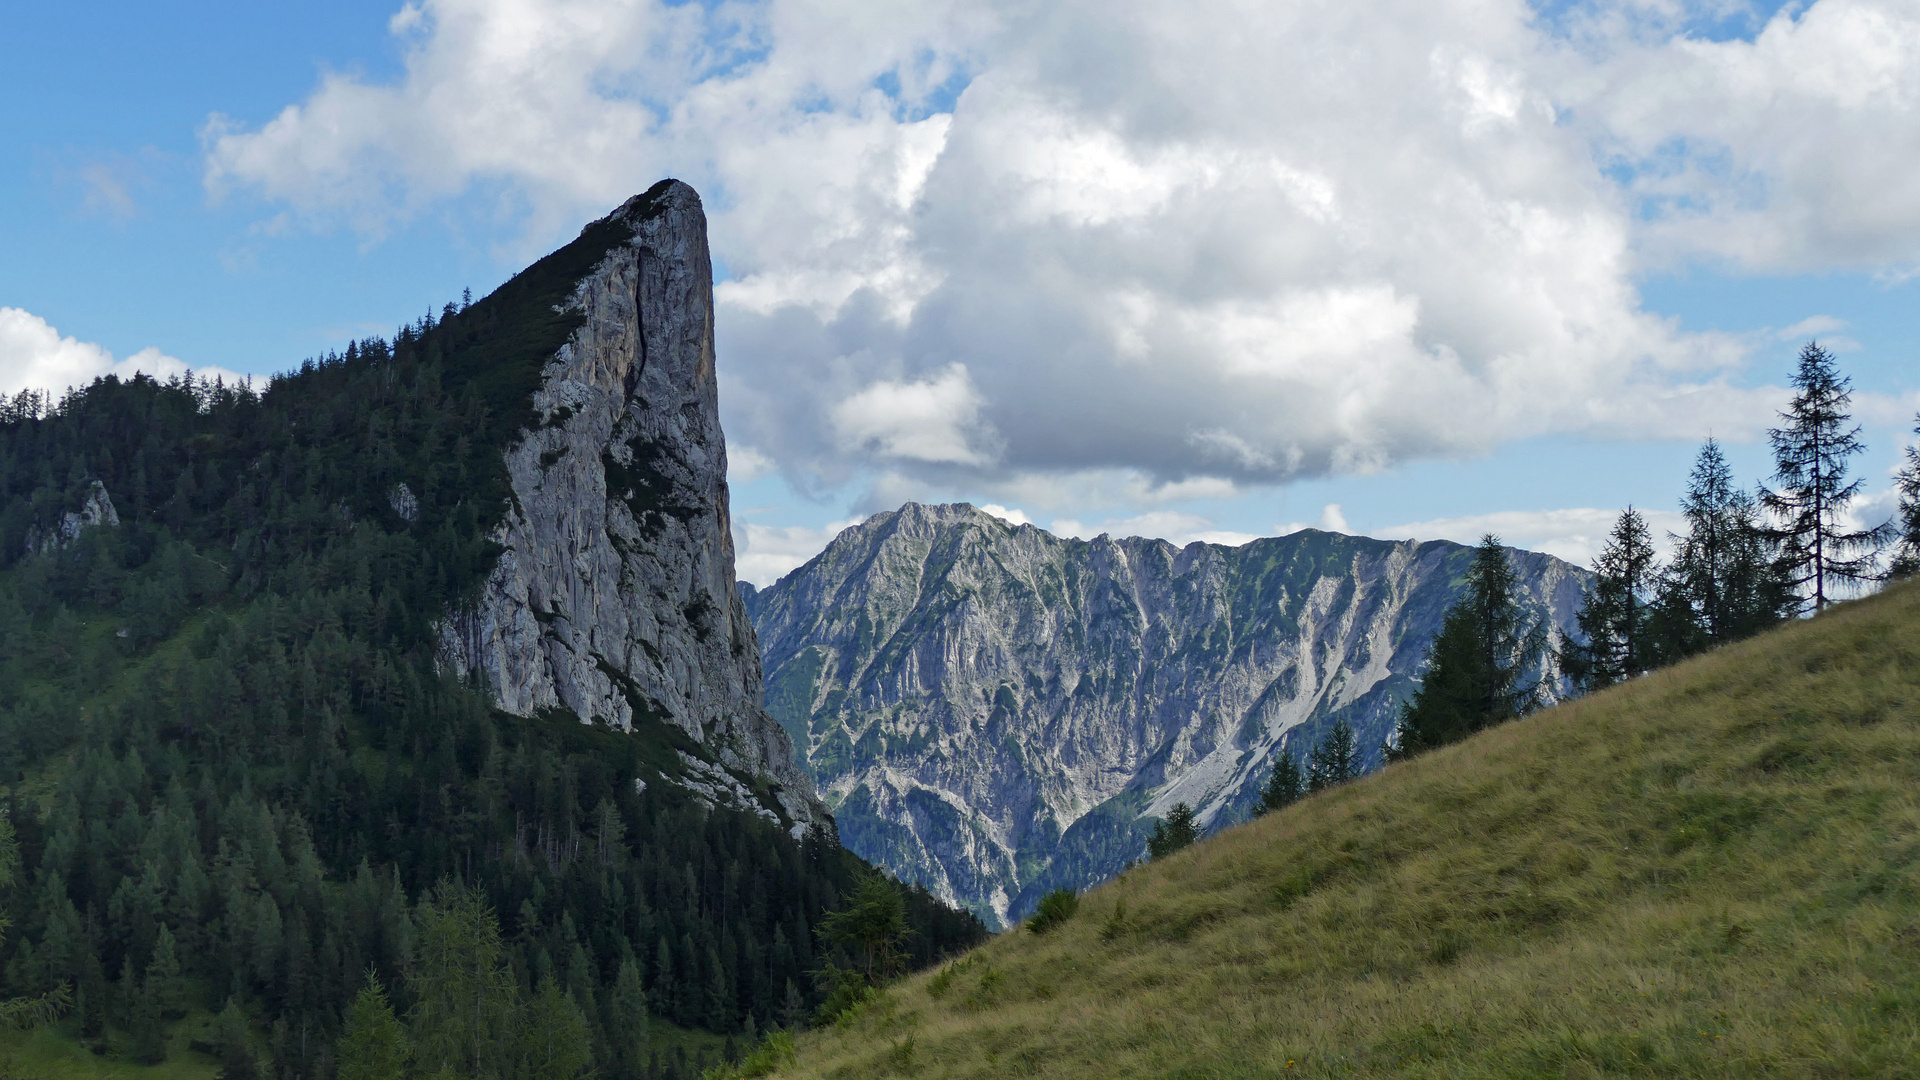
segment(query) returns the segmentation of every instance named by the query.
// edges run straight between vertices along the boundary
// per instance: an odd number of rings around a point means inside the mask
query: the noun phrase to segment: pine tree
[[[185,993],[176,941],[168,925],[162,922],[157,936],[154,952],[146,972],[146,986],[160,1012],[169,1017],[177,1017],[184,1014],[186,1006]]]
[[[590,1036],[587,1020],[578,1005],[553,976],[549,976],[542,980],[528,1005],[523,1056],[528,1080],[572,1080],[591,1065]]]
[[[1278,810],[1298,800],[1303,792],[1303,778],[1299,764],[1290,752],[1283,748],[1277,755],[1269,779],[1262,792],[1258,813],[1265,814]]]
[[[1896,477],[1896,487],[1899,497],[1899,509],[1895,524],[1897,545],[1888,576],[1902,578],[1920,575],[1920,442],[1907,447],[1903,465]],[[1920,436],[1920,415],[1916,415],[1915,435]]]
[[[1317,792],[1357,778],[1360,774],[1360,762],[1358,757],[1355,731],[1343,720],[1338,720],[1329,730],[1327,734],[1309,754],[1306,780],[1308,791]]]
[[[1662,659],[1673,660],[1713,646],[1749,636],[1785,618],[1793,603],[1791,586],[1780,573],[1772,544],[1757,519],[1757,509],[1751,497],[1734,484],[1731,469],[1714,439],[1705,441],[1696,460],[1681,507],[1687,523],[1686,534],[1673,536],[1675,556],[1661,577],[1655,615],[1655,635]]]
[[[222,1064],[216,1075],[217,1080],[263,1080],[265,1073],[261,1066],[251,1033],[249,1019],[234,1000],[229,999],[221,1013],[216,1018],[214,1024],[215,1043],[219,1051]]]
[[[127,996],[126,1007],[127,1030],[130,1040],[128,1056],[137,1063],[145,1065],[156,1065],[166,1061],[167,1049],[162,1011],[151,979],[141,983],[133,978],[130,956],[126,962],[123,980],[124,992]]]
[[[1787,411],[1780,415],[1786,426],[1768,431],[1775,457],[1777,491],[1761,488],[1761,506],[1780,523],[1770,534],[1781,543],[1783,564],[1795,589],[1808,590],[1816,613],[1831,601],[1831,586],[1868,580],[1874,573],[1877,550],[1885,540],[1880,529],[1846,530],[1841,518],[1863,484],[1859,479],[1847,481],[1847,459],[1863,450],[1859,425],[1850,426],[1850,380],[1839,374],[1834,357],[1811,341],[1802,351],[1792,384],[1796,391]]]
[[[366,984],[353,1002],[337,1046],[337,1080],[401,1080],[405,1075],[410,1052],[406,1030],[397,1017],[374,971],[368,970]]]
[[[50,1021],[66,1009],[72,1000],[67,982],[60,981],[50,991],[37,997],[21,997],[0,1001],[0,1026],[19,1028],[35,1027]],[[10,889],[18,875],[20,863],[19,848],[15,829],[10,817],[0,815],[0,890]],[[0,943],[4,943],[5,935],[10,926],[10,920],[0,914]],[[62,894],[58,899],[66,911],[72,912],[72,904]]]
[[[648,1020],[646,1000],[638,963],[629,955],[620,964],[608,1001],[607,1016],[607,1032],[612,1054],[611,1064],[616,1075],[639,1076],[643,1071],[643,1056],[647,1041]]]
[[[499,1074],[501,1042],[510,1036],[518,991],[505,961],[503,940],[492,910],[478,893],[459,885],[443,881],[434,898],[420,913],[420,938],[408,984],[415,1002],[410,1014],[410,1027],[421,1068],[430,1073],[445,1071],[477,1079]]]
[[[870,986],[876,986],[896,972],[904,958],[900,948],[908,933],[904,902],[899,887],[878,870],[865,875],[844,909],[826,914],[818,923],[817,932],[823,940],[849,954],[856,969]]]
[[[1546,629],[1540,619],[1528,617],[1520,605],[1517,577],[1497,536],[1488,533],[1477,547],[1465,580],[1465,595],[1449,610],[1428,651],[1424,681],[1403,707],[1391,741],[1390,755],[1398,759],[1461,739],[1475,732],[1534,710],[1545,696],[1539,673],[1548,652]]]
[[[1148,848],[1151,859],[1159,859],[1191,845],[1199,837],[1193,809],[1186,802],[1178,802],[1171,808],[1167,818],[1157,823],[1148,841]]]
[[[1656,557],[1644,517],[1630,506],[1621,516],[1595,564],[1595,580],[1575,618],[1587,641],[1564,643],[1559,654],[1563,670],[1581,689],[1591,690],[1621,682],[1650,670],[1656,663],[1653,628]]]

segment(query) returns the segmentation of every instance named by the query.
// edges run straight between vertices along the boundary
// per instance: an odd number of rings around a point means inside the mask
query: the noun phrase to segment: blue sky
[[[1271,4],[1271,24],[1236,24],[1233,7],[1165,33],[1163,4],[773,3],[701,6],[602,0],[435,0],[314,6],[211,4],[16,7],[0,40],[0,374],[6,388],[132,363],[267,374],[494,285],[660,175],[689,179],[706,197],[720,266],[723,415],[734,450],[743,575],[764,582],[819,548],[836,525],[908,499],[967,499],[1049,527],[1233,540],[1307,524],[1464,538],[1494,526],[1514,541],[1582,559],[1623,505],[1670,510],[1701,435],[1718,434],[1748,481],[1768,471],[1761,435],[1800,344],[1813,335],[1834,346],[1860,392],[1869,491],[1883,492],[1920,402],[1920,205],[1901,194],[1920,162],[1920,21],[1912,4],[1855,0],[1779,5],[1487,5],[1381,0],[1347,7]]]

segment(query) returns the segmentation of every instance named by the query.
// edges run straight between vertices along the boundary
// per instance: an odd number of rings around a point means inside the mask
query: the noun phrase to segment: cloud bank
[[[28,389],[45,391],[57,400],[66,390],[87,385],[101,376],[112,375],[125,379],[139,372],[164,379],[189,373],[189,365],[150,346],[118,361],[105,347],[61,334],[44,319],[18,308],[0,306],[0,394],[13,395]],[[247,377],[220,368],[201,368],[194,371],[198,376],[223,378],[229,384],[246,381]]]
[[[1081,483],[1242,486],[1387,468],[1410,459],[1471,455],[1544,432],[1639,438],[1755,435],[1770,422],[1778,391],[1737,386],[1750,341],[1685,330],[1644,310],[1634,282],[1648,270],[1702,261],[1765,273],[1857,268],[1898,275],[1920,266],[1920,11],[1897,0],[1825,0],[1780,10],[1749,36],[1712,40],[1687,5],[1575,5],[1550,20],[1519,0],[1370,0],[1360,3],[1111,0],[1024,5],[978,0],[774,0],[706,6],[635,0],[418,0],[391,20],[405,48],[405,74],[388,83],[337,73],[263,123],[213,117],[205,129],[207,184],[314,228],[348,227],[370,237],[454,199],[534,252],[664,174],[680,175],[704,192],[722,281],[719,326],[728,432],[807,491],[877,476],[889,495],[967,488],[1009,499]]]

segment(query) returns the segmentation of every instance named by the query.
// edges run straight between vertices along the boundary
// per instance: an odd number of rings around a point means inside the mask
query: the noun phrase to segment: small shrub
[[[1126,903],[1124,898],[1118,898],[1112,913],[1101,929],[1100,936],[1103,942],[1111,943],[1119,939],[1126,931]]]
[[[1051,891],[1043,896],[1026,926],[1032,933],[1039,934],[1044,933],[1068,921],[1077,912],[1078,896],[1070,889],[1062,888]]]
[[[950,963],[929,980],[927,988],[929,996],[937,1000],[949,992],[956,977],[979,961],[975,958],[963,958]]]
[[[743,1059],[738,1068],[738,1076],[745,1078],[757,1078],[771,1075],[783,1067],[795,1063],[797,1059],[794,1042],[789,1032],[777,1031],[770,1034]]]

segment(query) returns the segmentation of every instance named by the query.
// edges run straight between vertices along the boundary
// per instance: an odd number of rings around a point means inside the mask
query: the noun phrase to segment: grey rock
[[[689,756],[681,784],[712,803],[785,818],[795,835],[830,821],[783,730],[764,711],[759,650],[735,586],[724,443],[717,411],[711,274],[704,213],[694,189],[676,182],[629,201],[612,215],[631,229],[631,240],[616,244],[572,292],[565,309],[583,317],[579,327],[545,365],[534,403],[539,422],[504,451],[512,488],[511,507],[492,537],[504,549],[477,603],[442,622],[440,650],[442,665],[465,677],[484,676],[500,709],[525,717],[553,708],[631,732],[654,722],[676,727],[711,760]]]
[[[838,820],[842,840],[857,853],[1003,926],[1053,887],[1084,888],[1142,855],[1147,831],[1178,801],[1196,807],[1202,826],[1217,827],[1247,817],[1279,751],[1301,756],[1338,720],[1353,725],[1369,764],[1376,764],[1400,704],[1416,686],[1427,646],[1458,591],[1473,549],[1446,542],[1390,542],[1310,530],[1236,547],[1131,539],[1066,540],[1029,525],[1015,527],[967,505],[908,505],[846,530],[815,559],[764,590],[742,589],[763,645],[770,708],[793,736]],[[1528,606],[1560,628],[1570,624],[1586,573],[1549,555],[1512,551]]]
[[[90,483],[80,509],[66,512],[49,528],[32,527],[26,533],[25,546],[28,553],[47,553],[63,548],[77,540],[84,529],[95,527],[119,527],[120,519],[110,497],[101,481],[95,480]]]

